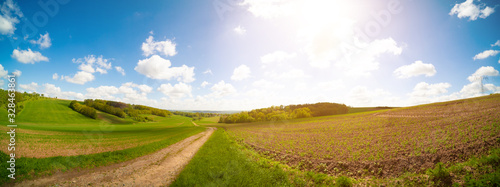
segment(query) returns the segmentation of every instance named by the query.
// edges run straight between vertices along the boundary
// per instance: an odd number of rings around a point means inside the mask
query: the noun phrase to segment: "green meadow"
[[[204,127],[196,127],[191,122],[191,118],[181,116],[159,117],[154,115],[155,122],[139,123],[129,118],[121,118],[101,112],[98,113],[99,119],[91,119],[70,109],[68,100],[42,99],[43,100],[26,101],[25,109],[16,115],[16,141],[17,145],[16,156],[16,177],[17,181],[48,175],[58,171],[66,171],[81,168],[90,168],[122,162],[152,153],[200,132],[204,131]],[[6,110],[0,110],[2,131],[7,131]],[[0,151],[0,156],[4,161],[8,158],[6,146]],[[7,144],[6,136],[1,136],[0,143]],[[1,170],[0,175],[7,176],[7,170]],[[0,183],[7,182],[7,177],[2,177]],[[0,167],[7,167],[6,163],[2,162]]]

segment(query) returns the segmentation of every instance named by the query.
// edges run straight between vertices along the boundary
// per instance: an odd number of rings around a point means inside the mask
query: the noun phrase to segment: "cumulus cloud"
[[[31,63],[29,64],[33,64],[37,62],[46,61],[48,62],[49,60],[47,57],[43,56],[40,52],[34,51],[32,51],[29,47],[28,50],[24,50],[14,49],[13,54],[10,56],[15,59],[19,62],[26,64]]]
[[[72,58],[73,63],[77,63],[80,64],[79,69],[90,73],[99,72],[102,74],[104,74],[108,72],[105,70],[108,70],[112,68],[112,66],[111,62],[108,62],[112,59],[107,59],[105,58],[101,55],[96,57],[95,55],[89,55],[83,58],[73,59]]]
[[[58,80],[59,79],[59,75],[56,73],[55,72],[52,76],[53,81],[54,80]],[[62,78],[62,77],[61,76],[61,78]]]
[[[249,67],[245,65],[240,65],[240,66],[234,69],[233,74],[231,77],[231,81],[232,80],[238,81],[246,79],[250,77],[251,71]]]
[[[171,67],[171,62],[157,55],[154,55],[149,58],[142,60],[140,60],[134,70],[150,78],[155,79],[160,79],[169,80],[173,78],[177,78],[177,80],[187,83],[193,82],[195,80],[194,75],[194,67],[190,67],[183,65],[180,67]]]
[[[0,13],[1,11],[0,18],[0,34],[7,35],[12,35],[16,29],[16,24],[20,22],[19,19],[24,17],[24,16],[19,7],[13,0],[6,0],[0,7]]]
[[[176,47],[176,44],[172,42],[172,41],[168,39],[164,41],[154,41],[154,40],[153,36],[149,36],[144,43],[142,43],[143,56],[148,56],[156,54],[164,55],[165,57],[177,55]]]
[[[44,83],[46,84],[43,84],[40,91],[37,91],[49,97],[55,97],[65,99],[75,99],[82,100],[85,98],[83,94],[75,92],[67,91],[62,91],[61,88],[56,86],[52,84]]]
[[[14,76],[15,75],[17,77],[21,76],[22,72],[19,70],[14,70],[16,71],[12,72]]]
[[[208,81],[203,81],[201,85],[202,88],[204,88],[210,84],[211,83],[206,82]]]
[[[499,71],[495,69],[491,66],[483,66],[476,70],[476,72],[471,75],[467,78],[471,83],[468,84],[463,87],[459,93],[462,98],[466,98],[478,96],[482,95],[485,92],[489,92],[493,93],[498,92],[500,91],[500,87],[494,86],[496,85],[486,83],[483,81],[485,77],[489,77],[500,76]]]
[[[19,87],[24,90],[27,91],[31,92],[35,92],[38,89],[39,85],[37,83],[33,82],[29,84],[20,84]]]
[[[246,29],[240,26],[239,26],[235,28],[234,29],[234,30],[237,34],[242,35],[244,35],[246,33]]]
[[[478,17],[483,19],[494,13],[494,8],[489,7],[484,4],[474,4],[474,0],[467,0],[464,2],[459,4],[455,4],[455,5],[451,10],[449,14],[451,15],[455,15],[456,14],[458,18],[467,18],[467,17],[472,21],[477,19]]]
[[[2,78],[6,78],[8,73],[8,71],[4,69],[5,68],[1,65],[3,64],[0,64],[0,80]]]
[[[125,71],[122,67],[118,66],[115,66],[116,71],[117,71],[123,75],[121,76],[125,76]]]
[[[116,100],[116,98],[114,95],[119,93],[120,90],[117,88],[113,86],[100,86],[96,88],[91,87],[86,89],[87,93],[86,96],[87,98],[98,99],[112,100]]]
[[[181,82],[172,86],[171,84],[162,84],[158,89],[158,91],[171,98],[181,98],[187,96],[191,96],[192,87],[189,85]]]
[[[221,97],[234,94],[236,93],[236,89],[231,85],[232,84],[226,83],[222,80],[216,84],[215,85],[211,87],[212,93],[213,96],[217,97]]]
[[[60,78],[65,80],[68,82],[78,84],[84,84],[87,82],[92,81],[96,78],[95,77],[92,73],[98,72],[101,74],[106,74],[107,70],[111,69],[112,65],[110,61],[110,59],[105,59],[102,55],[100,56],[89,55],[83,58],[73,59],[72,58],[72,62],[75,63],[80,64],[77,69],[82,70],[78,72],[73,76],[74,77],[61,75]],[[57,74],[53,74],[53,79],[56,80],[58,76]]]
[[[285,61],[296,57],[297,55],[294,53],[287,53],[283,51],[275,51],[275,52],[267,54],[261,57],[261,63],[266,64],[276,63],[280,63],[285,62]]]
[[[40,33],[40,38],[37,40],[30,40],[30,43],[35,44],[40,46],[40,49],[42,49],[48,48],[52,45],[51,40],[50,36],[49,38],[49,33],[47,32],[46,34],[42,35]]]
[[[410,95],[413,97],[425,97],[434,96],[447,93],[448,91],[447,89],[451,87],[451,84],[447,83],[443,83],[429,84],[425,82],[420,82],[414,87],[413,91]]]
[[[495,69],[491,66],[485,66],[481,67],[474,73],[470,76],[467,79],[471,82],[475,82],[480,81],[481,78],[485,76],[499,76],[499,71]]]
[[[86,82],[93,81],[95,78],[95,76],[91,73],[84,71],[79,71],[72,77],[68,76],[64,76],[64,79],[68,82],[82,85],[86,83]]]
[[[430,64],[426,64],[421,61],[417,61],[409,65],[402,66],[396,69],[393,73],[399,78],[407,78],[421,75],[425,75],[427,77],[433,76],[437,73],[436,72],[434,65]]]
[[[486,50],[478,54],[473,57],[474,60],[483,59],[487,58],[491,56],[496,56],[499,52],[500,54],[500,51],[498,50]]]

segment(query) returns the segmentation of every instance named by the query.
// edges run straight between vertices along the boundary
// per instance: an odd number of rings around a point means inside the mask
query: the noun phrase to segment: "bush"
[[[428,179],[435,183],[433,184],[436,186],[451,186],[452,184],[452,179],[450,174],[444,167],[443,169],[442,163],[438,163],[434,169],[429,169],[427,173],[431,177]]]
[[[349,178],[344,176],[341,176],[337,178],[336,181],[335,186],[340,187],[349,187],[353,186],[353,185]]]
[[[74,100],[70,103],[69,107],[74,110],[88,117],[95,119],[97,119],[97,114],[95,109],[85,105],[82,105],[75,100]]]

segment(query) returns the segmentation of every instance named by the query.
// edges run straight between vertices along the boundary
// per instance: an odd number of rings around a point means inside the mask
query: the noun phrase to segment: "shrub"
[[[340,187],[349,187],[353,186],[353,185],[349,178],[344,176],[341,176],[337,178],[336,181],[335,186]]]
[[[450,174],[442,165],[442,163],[438,163],[434,169],[429,169],[427,173],[431,177],[428,179],[435,183],[433,184],[436,186],[451,186],[452,182],[452,179]]]
[[[97,119],[97,114],[95,109],[85,105],[82,105],[75,100],[74,100],[70,103],[69,107],[78,112],[88,117],[95,119]]]

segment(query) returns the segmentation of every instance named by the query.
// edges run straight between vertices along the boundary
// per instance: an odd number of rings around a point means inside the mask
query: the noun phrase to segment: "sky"
[[[473,97],[500,92],[500,24],[499,2],[494,0],[423,0],[419,1],[405,0],[207,0],[98,1],[94,0],[46,0],[34,1],[0,0],[0,87],[7,89],[7,75],[16,75],[17,91],[42,93],[47,96],[68,99],[105,99],[174,110],[246,110],[281,105],[327,102],[341,103],[356,107],[383,106],[408,106]]]

